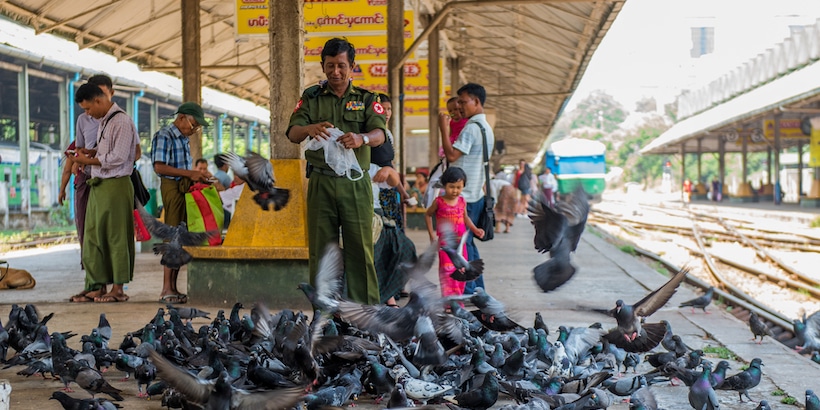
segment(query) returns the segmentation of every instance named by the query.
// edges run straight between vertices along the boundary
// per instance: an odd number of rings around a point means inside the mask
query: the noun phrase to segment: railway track
[[[3,242],[0,246],[10,251],[13,250],[21,250],[35,248],[45,246],[66,243],[78,239],[75,231],[65,231],[63,232],[55,232],[31,234],[22,239],[13,241]]]
[[[757,230],[749,226],[749,222],[698,213],[684,210],[657,209],[664,213],[683,219],[666,223],[649,223],[596,210],[592,210],[588,223],[600,233],[618,242],[628,241],[637,254],[661,264],[671,272],[678,272],[681,268],[658,254],[635,245],[633,241],[616,237],[601,228],[600,224],[614,225],[620,228],[626,235],[641,239],[672,241],[703,261],[704,269],[709,273],[711,282],[715,284],[715,298],[724,302],[728,311],[741,320],[748,321],[750,312],[754,311],[767,322],[776,340],[792,348],[799,343],[793,332],[793,319],[744,292],[726,276],[740,272],[783,288],[788,288],[820,300],[820,282],[774,256],[768,249],[775,248],[797,250],[804,252],[819,252],[820,242],[815,238],[804,235]],[[714,241],[734,242],[754,250],[757,259],[767,264],[770,269],[760,269],[712,250]],[[690,284],[704,291],[713,284],[689,274],[685,280]],[[674,240],[675,235],[682,240]]]

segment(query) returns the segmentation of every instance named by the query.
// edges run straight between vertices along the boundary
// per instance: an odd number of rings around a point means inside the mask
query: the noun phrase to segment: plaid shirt
[[[175,125],[171,124],[162,128],[156,132],[152,141],[151,159],[152,163],[161,162],[174,168],[186,170],[192,169],[192,160],[190,152],[189,139],[183,135]],[[179,181],[182,178],[157,174],[161,177]]]

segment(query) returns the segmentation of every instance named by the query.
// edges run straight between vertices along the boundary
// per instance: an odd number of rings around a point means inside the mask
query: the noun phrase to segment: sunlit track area
[[[705,289],[713,285],[716,289],[715,298],[741,320],[748,320],[750,310],[754,311],[772,327],[777,339],[792,348],[797,344],[791,321],[820,310],[820,277],[814,267],[820,259],[817,234],[803,222],[791,220],[785,211],[779,216],[775,210],[766,218],[754,218],[731,207],[713,206],[710,212],[679,201],[671,201],[667,198],[647,196],[641,199],[609,196],[592,208],[589,225],[601,234],[617,242],[622,251],[653,259],[658,269],[674,270],[685,266],[691,270],[690,284]]]

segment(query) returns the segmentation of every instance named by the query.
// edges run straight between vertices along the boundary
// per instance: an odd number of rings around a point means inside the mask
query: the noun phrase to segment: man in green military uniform
[[[379,304],[378,281],[374,265],[372,230],[373,200],[371,185],[367,172],[356,181],[337,175],[326,163],[323,150],[307,150],[305,156],[311,167],[308,188],[308,216],[309,268],[312,283],[314,282],[319,260],[328,242],[338,242],[340,226],[344,245],[344,264],[349,299],[366,304]],[[355,47],[344,39],[335,38],[326,42],[321,54],[323,70],[328,80],[305,90],[292,115],[286,134],[290,141],[297,143],[309,138],[329,139],[328,128],[337,128],[346,133],[337,139],[347,150],[352,148],[362,170],[369,169],[371,147],[376,147],[384,143],[386,127],[384,110],[375,94],[352,85],[351,74],[355,65]]]

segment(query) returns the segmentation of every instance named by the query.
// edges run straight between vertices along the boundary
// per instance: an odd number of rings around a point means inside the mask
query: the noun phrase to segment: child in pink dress
[[[484,231],[476,227],[467,215],[466,202],[461,195],[466,179],[466,175],[460,167],[449,167],[442,175],[439,181],[443,188],[443,195],[436,197],[433,203],[426,211],[426,221],[428,232],[431,242],[438,240],[442,246],[442,226],[447,223],[451,224],[459,240],[468,228],[479,238],[484,236]],[[442,296],[463,295],[466,283],[452,279],[450,275],[455,271],[455,266],[445,252],[439,250],[439,277]],[[467,255],[466,245],[460,250],[466,259]],[[434,216],[436,221],[436,236],[433,232],[433,220]]]

